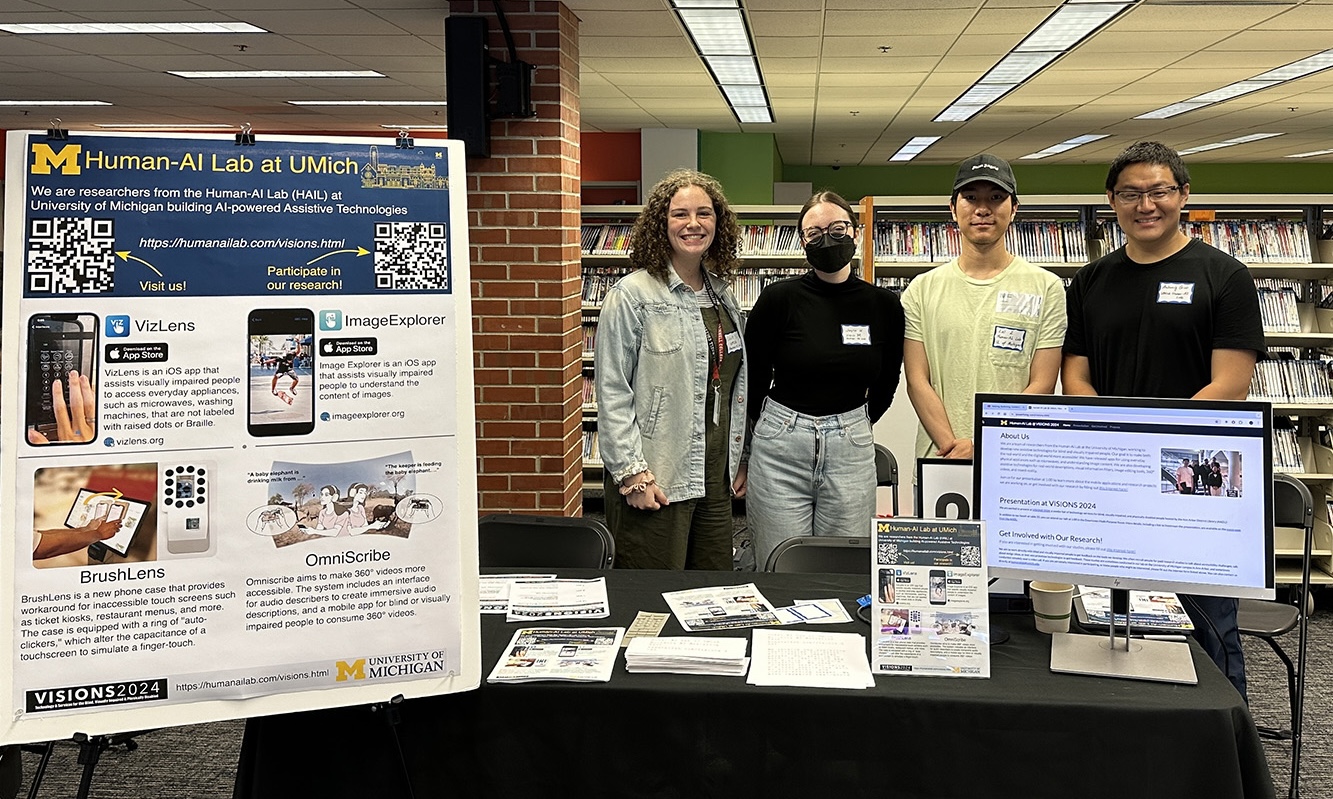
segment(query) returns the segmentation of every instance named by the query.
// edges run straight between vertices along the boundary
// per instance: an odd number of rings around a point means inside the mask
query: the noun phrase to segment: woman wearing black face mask
[[[815,535],[867,536],[875,509],[875,474],[872,424],[888,409],[898,384],[903,350],[904,316],[897,294],[852,276],[851,263],[856,251],[856,227],[851,206],[835,192],[817,192],[801,209],[798,225],[811,271],[801,277],[777,282],[764,290],[751,312],[745,333],[751,394],[748,409],[754,424],[747,499],[748,524],[754,542],[757,568],[762,569],[773,549],[787,537]]]

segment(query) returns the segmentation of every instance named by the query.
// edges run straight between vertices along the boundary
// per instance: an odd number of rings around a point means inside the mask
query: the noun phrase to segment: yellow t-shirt
[[[956,438],[973,438],[973,399],[977,392],[1019,392],[1029,383],[1031,363],[1036,350],[1062,346],[1066,328],[1066,308],[1062,282],[1056,275],[1017,256],[997,276],[980,281],[964,274],[955,259],[914,278],[902,294],[907,339],[921,342],[925,347],[933,388],[941,399]],[[936,448],[923,426],[918,425],[916,457],[934,457]]]

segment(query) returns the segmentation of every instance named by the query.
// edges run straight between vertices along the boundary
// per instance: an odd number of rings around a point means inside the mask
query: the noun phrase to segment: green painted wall
[[[815,189],[829,188],[854,201],[866,195],[939,195],[951,193],[955,166],[918,165],[902,165],[833,167],[785,165],[779,181],[810,181]],[[1333,163],[1257,163],[1253,164],[1198,164],[1190,166],[1192,191],[1199,193],[1300,193],[1333,194]],[[1104,191],[1107,165],[1028,165],[1014,164],[1020,197],[1024,194],[1095,194]]]
[[[701,131],[699,139],[699,169],[720,181],[731,204],[772,204],[772,184],[780,179],[782,165],[773,134],[719,133]]]

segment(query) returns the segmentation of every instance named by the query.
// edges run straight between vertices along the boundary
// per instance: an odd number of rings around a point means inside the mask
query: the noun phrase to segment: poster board
[[[0,742],[24,742],[370,702],[474,689],[480,682],[475,525],[477,517],[468,245],[462,144],[441,141],[413,150],[396,150],[387,139],[271,136],[242,148],[229,137],[79,133],[57,142],[34,130],[8,133],[0,411],[0,515],[12,533],[0,550],[0,623],[10,648],[0,669]]]

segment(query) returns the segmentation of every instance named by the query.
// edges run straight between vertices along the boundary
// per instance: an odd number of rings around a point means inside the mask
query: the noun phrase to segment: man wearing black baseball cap
[[[920,421],[915,450],[916,457],[972,458],[973,399],[977,392],[1053,393],[1058,373],[1066,324],[1064,292],[1060,280],[1053,274],[1009,253],[1004,238],[1018,207],[1017,184],[1009,163],[993,154],[985,153],[967,159],[958,168],[949,205],[960,235],[958,257],[914,279],[901,296],[906,318],[904,363],[908,394]]]

